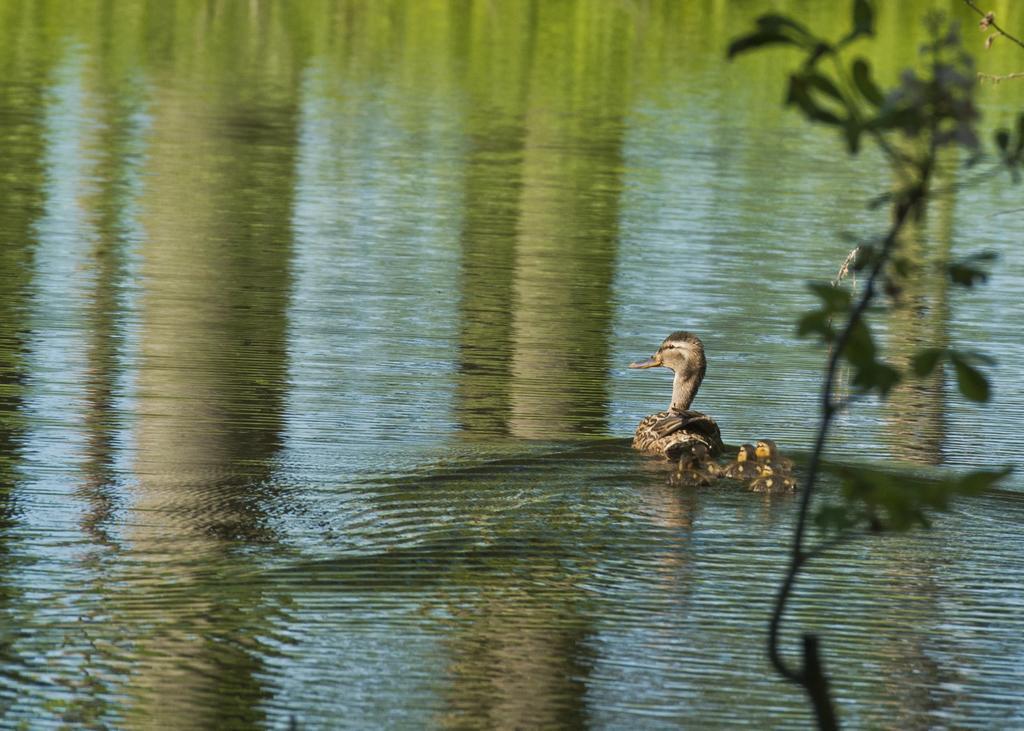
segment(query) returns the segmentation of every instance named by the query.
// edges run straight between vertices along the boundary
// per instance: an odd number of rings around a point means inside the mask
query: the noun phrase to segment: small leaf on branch
[[[953,283],[972,288],[977,283],[985,283],[988,278],[988,272],[974,264],[981,263],[989,263],[998,259],[998,254],[992,251],[982,251],[946,265],[946,272]]]
[[[853,21],[854,31],[853,36],[861,35],[872,36],[874,31],[874,12],[869,0],[854,0],[853,7]]]
[[[850,505],[826,504],[816,510],[814,516],[814,523],[825,532],[841,532],[866,523],[866,516],[863,510],[859,510]]]
[[[877,350],[870,329],[862,317],[851,327],[845,350],[843,354],[854,366],[874,361]]]
[[[795,74],[790,77],[790,82],[785,104],[798,106],[809,119],[832,125],[839,125],[843,122],[837,115],[823,107],[815,101],[810,92],[811,87],[804,75]]]
[[[946,349],[933,347],[920,350],[911,358],[911,367],[916,376],[923,377],[930,375],[935,369],[942,358],[946,353]]]
[[[989,400],[990,394],[990,388],[987,378],[978,370],[972,366],[962,354],[956,351],[950,351],[950,359],[954,366],[960,391],[965,398],[978,402],[985,402]]]
[[[740,54],[745,52],[766,46],[775,45],[799,45],[796,41],[789,37],[780,33],[759,31],[738,38],[730,43],[727,53],[727,57],[731,59]]]
[[[776,33],[784,33],[788,31],[796,39],[804,41],[810,47],[819,41],[805,26],[787,16],[773,13],[769,13],[758,17],[755,22],[758,28],[763,32]]]
[[[826,342],[834,341],[836,334],[831,322],[831,317],[829,313],[822,310],[813,310],[804,314],[799,320],[797,326],[797,334],[800,338],[812,334],[817,334]]]
[[[990,488],[997,482],[1007,476],[1014,470],[1008,466],[997,470],[981,470],[968,473],[960,478],[958,488],[958,492],[967,495],[974,495],[979,494]]]
[[[872,77],[869,63],[864,58],[858,58],[853,62],[852,69],[853,79],[862,96],[875,106],[880,107],[884,100],[883,95]]]
[[[966,361],[972,364],[979,363],[991,366],[996,364],[996,359],[986,354],[976,351],[971,351],[957,350],[958,355]]]
[[[802,77],[810,88],[815,88],[821,91],[827,95],[841,102],[843,101],[840,91],[829,78],[818,72],[810,71],[803,74]]]
[[[927,510],[946,510],[953,498],[959,495],[976,495],[990,488],[1001,479],[1010,473],[1010,468],[971,472],[964,475],[940,478],[924,477],[915,471],[843,466],[837,470],[842,480],[842,491],[846,505],[843,511],[847,516],[858,515],[873,516],[873,521],[867,527],[883,530],[907,530],[915,525],[928,526]],[[820,519],[833,525],[840,523],[839,511],[833,508]]]
[[[900,372],[892,366],[877,360],[856,364],[856,370],[852,379],[853,384],[865,391],[875,390],[884,398],[902,379]]]
[[[829,283],[817,282],[809,282],[807,286],[822,302],[824,306],[824,310],[829,313],[835,313],[846,312],[849,308],[852,297],[851,293],[847,290],[833,285]]]

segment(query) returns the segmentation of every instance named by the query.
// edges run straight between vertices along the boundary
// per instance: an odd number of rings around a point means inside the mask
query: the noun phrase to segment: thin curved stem
[[[815,552],[805,552],[804,545],[809,509],[818,478],[823,450],[833,418],[838,408],[833,396],[839,363],[854,329],[869,306],[875,294],[876,283],[910,214],[925,198],[931,166],[926,164],[921,171],[921,181],[896,208],[895,218],[884,240],[880,251],[874,262],[860,297],[851,311],[845,327],[840,333],[829,357],[821,397],[822,418],[817,434],[808,469],[808,476],[801,497],[788,569],[777,596],[769,627],[769,658],[776,670],[789,680],[806,685],[808,676],[806,666],[794,670],[781,655],[778,638],[783,615],[800,569]]]
[[[1024,42],[1012,35],[1008,33],[993,20],[989,21],[988,27],[990,27],[997,32],[1022,48],[1024,48]],[[971,0],[964,0],[965,4],[977,13],[980,17],[985,18],[989,15],[983,11]]]

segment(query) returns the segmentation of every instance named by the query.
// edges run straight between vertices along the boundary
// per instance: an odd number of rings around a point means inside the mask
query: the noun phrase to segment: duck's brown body
[[[677,331],[666,338],[656,353],[647,361],[630,364],[631,368],[666,367],[674,371],[672,400],[669,410],[650,415],[641,421],[634,436],[633,447],[645,453],[662,455],[669,459],[676,459],[691,445],[702,444],[713,457],[719,454],[723,448],[719,427],[710,416],[689,409],[706,371],[706,362],[703,345],[699,338],[685,331]]]
[[[639,424],[636,430],[632,445],[636,449],[647,454],[661,455],[669,459],[676,460],[685,453],[695,444],[703,444],[711,455],[716,456],[724,449],[719,428],[713,419],[705,414],[693,410],[677,411],[672,409],[647,416]]]

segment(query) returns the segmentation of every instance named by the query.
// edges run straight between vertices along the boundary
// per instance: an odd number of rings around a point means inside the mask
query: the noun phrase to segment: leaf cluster
[[[939,478],[923,476],[913,471],[845,466],[837,469],[841,480],[842,502],[826,504],[817,509],[813,521],[824,532],[846,532],[863,527],[874,532],[889,531],[905,531],[916,526],[928,527],[930,523],[928,516],[929,512],[947,510],[953,499],[959,496],[973,496],[988,490],[1012,471],[1010,467],[993,470],[981,470]]]
[[[835,42],[817,36],[797,21],[787,16],[770,14],[759,17],[753,31],[734,40],[728,48],[728,58],[769,46],[793,46],[806,52],[804,63],[789,76],[785,105],[796,107],[810,121],[836,127],[843,135],[850,154],[859,152],[864,134],[873,135],[887,155],[899,162],[920,165],[922,161],[910,158],[883,139],[886,133],[897,131],[909,139],[928,135],[930,145],[939,146],[954,143],[977,149],[978,141],[973,126],[979,115],[972,102],[974,78],[972,58],[961,50],[957,31],[938,32],[939,20],[934,17],[932,40],[922,49],[930,61],[927,75],[922,78],[913,70],[904,71],[898,86],[885,94],[875,80],[870,62],[860,55],[848,63],[842,57],[843,50],[857,39],[874,36],[874,10],[870,0],[853,0],[850,31]],[[822,62],[827,59],[833,62],[832,71],[824,70]]]
[[[945,265],[946,274],[953,283],[969,288],[979,283],[985,283],[988,278],[988,271],[978,264],[994,262],[999,256],[993,251],[981,251]]]
[[[851,366],[851,384],[862,393],[876,391],[883,397],[901,381],[901,374],[897,369],[882,360],[868,321],[863,316],[850,323],[853,301],[850,291],[822,282],[812,282],[807,285],[820,301],[819,307],[804,314],[797,323],[797,334],[802,337],[816,335],[824,342],[842,348],[840,355]],[[839,334],[834,325],[836,318],[845,323],[846,336],[843,342],[839,343]]]
[[[798,110],[810,121],[840,130],[851,155],[860,151],[863,138],[874,142],[892,166],[900,185],[874,198],[871,207],[891,204],[893,216],[886,235],[859,246],[843,266],[836,282],[808,284],[818,303],[796,323],[799,336],[815,336],[832,350],[824,378],[821,419],[800,506],[790,564],[777,599],[769,629],[769,657],[781,675],[806,687],[823,728],[837,728],[827,685],[821,678],[816,644],[806,643],[803,665],[794,669],[779,651],[779,627],[799,571],[808,558],[847,537],[855,529],[894,531],[929,525],[929,511],[946,509],[955,496],[979,494],[1007,475],[1009,468],[935,478],[908,471],[847,466],[839,470],[842,500],[810,511],[811,500],[829,427],[838,409],[851,402],[835,400],[835,385],[841,360],[849,364],[851,383],[858,393],[875,392],[884,397],[906,376],[926,377],[947,363],[953,368],[961,394],[972,401],[985,401],[991,396],[988,381],[977,365],[991,361],[979,354],[946,347],[926,347],[914,355],[904,372],[882,359],[868,320],[880,292],[885,292],[891,305],[899,304],[901,284],[920,269],[900,248],[905,226],[920,217],[928,200],[940,148],[958,145],[972,152],[968,164],[980,160],[979,141],[973,126],[979,116],[973,102],[975,79],[972,60],[962,49],[957,29],[934,14],[927,19],[931,38],[922,48],[922,70],[907,69],[893,88],[884,92],[876,82],[867,58],[844,59],[846,48],[859,39],[873,36],[875,18],[871,0],[853,0],[849,32],[837,41],[821,38],[795,19],[779,14],[762,15],[752,31],[732,41],[727,52],[730,58],[764,48],[787,46],[804,52],[804,62],[789,75],[785,104]],[[985,251],[945,265],[945,274],[955,284],[969,288],[988,279],[984,265],[994,257]],[[1017,180],[1024,155],[1024,118],[1021,114],[1015,131],[1000,130],[994,139],[1002,161]],[[820,529],[838,534],[809,552],[803,548],[807,519],[812,516]],[[858,294],[837,286],[847,271],[870,270]]]
[[[874,391],[884,397],[903,380],[905,374],[881,358],[867,319],[861,316],[850,326],[841,355],[852,369],[851,384],[862,393]],[[989,399],[991,391],[988,379],[978,368],[977,364],[993,365],[993,359],[980,353],[949,348],[930,347],[922,349],[911,358],[910,371],[919,378],[927,377],[946,361],[953,367],[961,395],[970,400],[983,403]],[[807,286],[819,300],[819,307],[804,314],[798,322],[797,333],[800,337],[817,336],[825,343],[836,344],[839,334],[833,321],[841,317],[844,321],[849,318],[852,305],[852,296],[849,291],[824,282],[812,282]]]
[[[927,377],[944,361],[948,361],[952,366],[956,374],[959,390],[964,397],[975,402],[984,402],[990,400],[991,390],[987,377],[975,366],[976,363],[993,364],[993,359],[981,353],[945,348],[932,347],[919,350],[911,360],[911,369],[917,377]]]

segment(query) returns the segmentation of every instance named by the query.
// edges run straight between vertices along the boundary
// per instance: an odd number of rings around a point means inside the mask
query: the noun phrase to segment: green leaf
[[[902,379],[902,373],[890,365],[877,359],[877,349],[867,321],[862,317],[850,328],[848,338],[842,354],[853,368],[851,381],[854,386],[863,391],[876,391],[884,398]]]
[[[862,35],[872,36],[874,32],[874,11],[869,0],[854,0],[853,5],[853,21],[854,31],[853,36]]]
[[[977,402],[985,402],[989,400],[990,394],[990,387],[987,379],[982,373],[967,362],[963,355],[956,351],[950,351],[950,359],[954,366],[960,391],[965,398]]]
[[[834,341],[836,334],[831,322],[831,317],[829,313],[822,310],[813,310],[806,313],[798,320],[797,327],[797,335],[800,337],[805,337],[811,334],[818,334],[826,342]]]
[[[877,352],[870,329],[862,317],[852,326],[843,355],[854,365],[862,365],[874,361]]]
[[[879,88],[872,78],[871,69],[869,64],[864,58],[858,58],[853,62],[852,69],[852,73],[855,84],[861,95],[873,105],[879,107],[883,104],[884,98]]]
[[[930,375],[935,369],[941,359],[946,353],[946,349],[933,347],[923,349],[917,352],[911,359],[911,367],[916,376],[923,377]]]
[[[989,489],[997,482],[1007,476],[1013,471],[1012,467],[1008,466],[997,470],[981,470],[968,473],[960,478],[959,483],[958,490],[961,494],[974,495],[979,494]]]
[[[840,287],[834,286],[830,283],[814,282],[808,282],[807,286],[823,303],[825,311],[831,313],[846,312],[849,308],[852,298],[850,291]]]
[[[869,128],[883,131],[894,129],[900,129],[913,138],[926,124],[924,113],[916,107],[906,106],[902,107],[883,107],[877,116],[867,122]]]
[[[946,510],[954,498],[961,495],[976,495],[990,488],[1011,472],[1010,468],[977,471],[964,474],[935,477],[922,475],[918,470],[843,465],[833,469],[841,479],[843,502],[842,506],[828,505],[815,513],[815,522],[823,528],[848,529],[853,521],[873,530],[906,530],[917,525],[927,527],[929,523],[928,512],[935,510]]]
[[[987,281],[988,275],[985,271],[962,264],[956,263],[948,266],[948,273],[951,280],[956,284],[967,287],[972,287],[977,283],[983,283]]]
[[[974,265],[978,263],[990,263],[998,259],[998,254],[992,251],[982,251],[946,265],[947,273],[953,283],[972,288],[977,283],[985,283],[988,278],[988,271]]]
[[[801,75],[808,87],[818,90],[838,101],[845,103],[841,93],[834,83],[830,79],[819,72],[813,71],[808,71]]]
[[[814,516],[814,523],[825,532],[839,532],[850,529],[864,522],[865,518],[864,512],[848,504],[825,504],[816,510]]]
[[[771,13],[757,17],[756,24],[760,31],[768,33],[777,33],[782,34],[789,31],[791,36],[795,35],[794,40],[803,40],[809,47],[819,42],[806,27],[787,16]]]
[[[731,59],[742,53],[762,47],[774,45],[800,45],[790,37],[777,32],[761,31],[756,32],[740,37],[730,43],[727,53],[727,58]]]
[[[832,125],[841,125],[842,121],[837,115],[819,105],[810,94],[810,88],[805,77],[801,75],[791,75],[786,103],[798,106],[809,119]]]
[[[884,398],[903,379],[900,371],[885,363],[875,360],[855,364],[856,370],[852,379],[853,385],[866,391],[876,390]]]
[[[976,351],[971,351],[957,350],[958,355],[966,361],[972,364],[977,363],[981,363],[987,365],[995,365],[996,359],[986,354]]]

